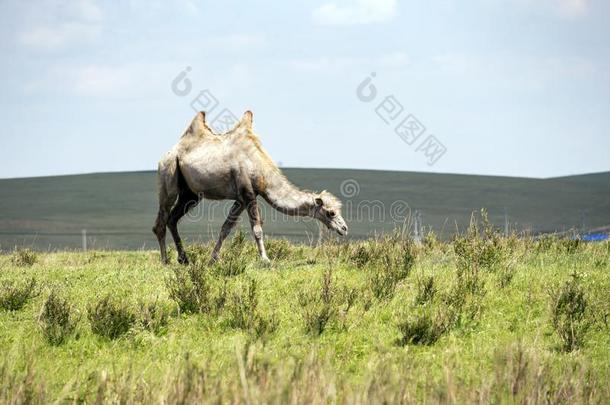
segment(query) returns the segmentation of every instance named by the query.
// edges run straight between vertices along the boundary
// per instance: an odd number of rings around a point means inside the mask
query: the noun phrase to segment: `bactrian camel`
[[[165,241],[166,227],[170,230],[178,252],[178,262],[184,264],[189,263],[177,229],[178,221],[203,198],[215,200],[235,200],[222,227],[210,260],[214,263],[218,258],[222,244],[236,224],[241,213],[246,209],[261,260],[269,262],[264,245],[261,214],[257,202],[257,195],[263,197],[273,208],[287,215],[313,217],[341,235],[346,235],[348,228],[341,214],[341,202],[333,195],[325,191],[318,193],[301,190],[289,182],[261,145],[259,139],[252,131],[252,112],[246,111],[237,125],[225,134],[216,134],[206,125],[204,112],[199,112],[185,131],[179,141],[161,160],[158,167],[159,201],[159,211],[153,230],[159,241],[162,262],[168,263]]]

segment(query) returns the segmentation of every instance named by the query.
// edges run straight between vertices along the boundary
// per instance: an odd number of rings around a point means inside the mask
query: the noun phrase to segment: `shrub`
[[[303,253],[301,252],[296,252],[294,246],[288,241],[284,239],[265,239],[265,244],[267,251],[268,256],[273,260],[285,260],[296,254],[294,253]]]
[[[201,306],[201,301],[207,302],[207,284],[203,278],[199,283],[194,283],[191,276],[193,265],[189,265],[188,268],[173,267],[173,275],[166,280],[166,287],[168,288],[170,298],[177,303],[181,312],[188,313],[194,313],[199,311]]]
[[[109,296],[105,296],[93,306],[89,306],[88,311],[88,318],[91,325],[91,329],[93,333],[110,339],[115,339],[126,333],[136,323],[136,316],[128,305],[124,302],[115,300]]]
[[[401,336],[398,343],[401,345],[414,344],[430,345],[435,343],[446,331],[447,327],[439,316],[434,316],[431,308],[424,308],[423,310],[417,311],[413,314],[409,314],[405,319],[399,322],[398,326]]]
[[[471,275],[475,276],[481,268],[490,270],[494,270],[499,266],[504,265],[510,253],[510,246],[505,243],[500,233],[493,227],[488,218],[487,212],[483,209],[481,215],[483,224],[481,228],[473,214],[466,235],[459,235],[455,237],[453,243],[454,251],[457,257],[457,262],[458,270],[462,272],[467,272]]]
[[[193,265],[205,265],[209,262],[211,255],[212,247],[208,244],[192,244],[187,246],[185,250],[188,258]]]
[[[371,249],[367,248],[367,246],[361,243],[355,250],[352,254],[350,258],[353,263],[359,268],[361,268],[365,266],[371,261],[373,257]]]
[[[418,287],[417,294],[415,300],[415,304],[421,305],[432,301],[436,292],[436,288],[434,284],[434,276],[429,276],[418,282]]]
[[[192,264],[187,267],[174,267],[172,276],[166,280],[166,285],[169,291],[169,295],[178,305],[181,312],[188,313],[193,313],[200,312],[205,308],[209,307],[209,287],[207,277],[204,273],[203,267]]]
[[[579,250],[582,245],[581,239],[579,238],[573,238],[571,239],[565,238],[559,240],[558,245],[559,250],[568,254],[572,254],[578,252]]]
[[[302,314],[305,328],[308,333],[319,335],[324,331],[329,321],[337,315],[336,296],[333,284],[332,270],[329,268],[323,275],[319,290],[310,293],[302,292],[299,295],[299,302],[302,308]]]
[[[372,264],[370,267],[371,274],[369,276],[369,287],[376,298],[381,300],[391,298],[394,294],[395,289],[398,283],[408,277],[415,262],[415,246],[411,240],[407,239],[402,239],[396,236],[380,242],[374,242],[369,252],[361,251],[360,254],[362,258],[367,258],[367,262]]]
[[[181,312],[188,313],[208,313],[221,310],[226,302],[226,280],[216,280],[211,276],[209,267],[193,264],[186,267],[182,266],[177,266],[173,268],[173,274],[166,281],[166,285],[169,291],[169,297],[177,303]]]
[[[440,246],[440,243],[436,235],[433,231],[430,230],[430,231],[426,233],[423,240],[423,244],[425,248],[429,251],[432,251]]]
[[[456,281],[449,290],[442,296],[442,306],[439,315],[443,319],[447,329],[451,329],[458,326],[464,326],[471,323],[476,323],[480,318],[483,312],[483,299],[485,295],[485,290],[482,283],[477,284],[476,288],[463,284],[458,277]]]
[[[36,263],[37,259],[37,254],[30,249],[18,249],[11,255],[11,263],[16,266],[23,267],[27,267],[31,266]]]
[[[222,259],[215,263],[214,268],[219,275],[226,276],[236,276],[245,273],[249,261],[249,257],[254,257],[249,254],[247,246],[245,242],[246,235],[243,231],[239,230],[232,239],[230,244],[225,251],[225,253],[222,257]]]
[[[245,258],[238,255],[229,255],[218,261],[215,265],[215,269],[220,275],[225,276],[236,276],[244,273],[246,270],[248,262]]]
[[[237,328],[252,332],[257,337],[261,337],[274,331],[277,327],[277,320],[274,318],[267,318],[262,315],[258,306],[258,288],[256,280],[250,279],[246,287],[238,288],[232,295],[231,302],[228,309],[230,322],[231,326]]]
[[[347,329],[346,323],[348,314],[355,303],[359,291],[355,288],[337,287],[332,273],[332,269],[328,268],[322,275],[321,282],[313,288],[299,292],[298,297],[299,303],[301,307],[303,324],[306,332],[315,335],[321,335],[332,321],[340,328]],[[365,302],[365,310],[369,310]]]
[[[501,288],[505,288],[509,285],[510,285],[513,279],[515,274],[514,269],[509,266],[508,266],[498,273],[498,283],[500,287]]]
[[[39,317],[40,326],[44,337],[50,345],[61,345],[73,334],[79,319],[74,314],[73,309],[69,302],[64,298],[60,296],[53,290],[43,305],[41,313]]]
[[[371,274],[369,278],[370,289],[375,297],[380,300],[384,299],[388,299],[392,297],[394,293],[395,289],[397,283],[393,275],[390,271],[383,271],[388,269],[387,268],[383,268]]]
[[[537,253],[541,253],[550,251],[556,245],[558,240],[555,235],[542,235],[536,239],[534,244],[534,248]]]
[[[167,326],[169,322],[169,310],[157,302],[149,303],[145,303],[141,302],[139,305],[139,322],[142,328],[156,335],[164,334],[167,330]]]
[[[581,284],[581,278],[575,273],[564,284],[560,289],[552,303],[551,312],[551,318],[552,324],[556,332],[562,341],[564,350],[568,351],[572,351],[580,347],[584,344],[584,339],[590,324],[586,316],[587,312],[587,300],[584,289]]]
[[[19,283],[15,283],[11,281],[4,282],[2,287],[0,290],[0,309],[11,311],[16,311],[21,309],[28,301],[28,300],[37,295],[36,285],[37,285],[35,278],[31,278],[30,280]]]

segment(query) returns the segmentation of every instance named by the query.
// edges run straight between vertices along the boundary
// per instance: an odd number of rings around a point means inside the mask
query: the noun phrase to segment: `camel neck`
[[[261,194],[269,204],[270,204],[277,210],[287,215],[300,216],[307,216],[311,214],[314,204],[314,194],[310,192],[301,190],[294,185],[276,168],[266,175],[266,187],[265,192]]]

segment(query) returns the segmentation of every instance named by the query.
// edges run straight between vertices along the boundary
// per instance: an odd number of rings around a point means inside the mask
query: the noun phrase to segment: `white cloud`
[[[590,4],[590,0],[555,0],[555,5],[559,13],[563,16],[573,18],[577,17],[581,17],[587,14]]]
[[[260,48],[266,44],[266,40],[265,35],[255,33],[251,34],[232,34],[224,36],[213,37],[203,41],[205,47],[232,51],[240,51],[252,48]]]
[[[508,0],[509,3],[514,3],[523,5],[532,10],[540,11],[546,13],[551,13],[564,18],[574,19],[586,16],[589,12],[592,0]]]
[[[361,57],[331,57],[309,58],[290,60],[289,65],[296,70],[313,72],[330,71],[341,71],[346,69],[363,68],[388,68],[403,67],[408,65],[410,61],[407,55],[403,52],[398,51],[391,53],[377,56]]]
[[[197,0],[130,0],[127,3],[132,12],[140,14],[151,15],[160,15],[165,16],[169,13],[174,14],[177,12],[181,12],[191,17],[196,17],[200,15],[201,11]]]
[[[482,80],[487,78],[496,82],[515,83],[536,87],[553,84],[558,80],[577,80],[595,77],[602,70],[591,60],[578,57],[569,57],[520,55],[510,52],[499,52],[501,53],[486,54],[448,53],[436,56],[432,61],[435,67],[445,73],[463,78],[471,78],[475,77]],[[496,80],[499,76],[503,80]]]
[[[87,42],[98,37],[102,29],[99,25],[93,25],[74,22],[72,23],[65,23],[52,26],[41,26],[33,27],[27,31],[21,33],[19,37],[21,44],[31,47],[51,50],[63,47],[69,44],[80,42]]]
[[[87,64],[77,65],[61,63],[54,65],[31,81],[25,84],[24,89],[28,95],[32,96],[38,94],[57,94],[99,98],[128,99],[156,96],[169,93],[171,80],[184,68],[174,63],[139,63],[117,64]]]
[[[28,47],[51,50],[65,47],[75,43],[86,43],[99,37],[101,30],[101,23],[103,19],[103,13],[100,7],[92,0],[76,0],[72,1],[58,0],[49,0],[41,4],[29,5],[28,20],[33,21],[24,24],[26,28],[17,35],[20,43]]]
[[[70,2],[69,7],[71,7],[74,13],[76,18],[88,21],[101,21],[103,17],[103,13],[100,7],[92,0],[76,0]]]
[[[387,21],[393,18],[397,13],[397,0],[353,0],[351,5],[339,5],[334,2],[324,4],[313,11],[313,19],[318,23],[324,25],[348,25],[377,23]]]
[[[128,66],[117,66],[119,67],[92,65],[76,70],[73,84],[73,88],[78,94],[92,96],[99,96],[116,95],[123,91],[128,91],[132,86],[137,77],[138,71],[132,67]]]

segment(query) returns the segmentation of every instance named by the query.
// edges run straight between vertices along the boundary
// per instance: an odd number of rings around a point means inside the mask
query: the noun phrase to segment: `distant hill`
[[[289,179],[299,186],[314,190],[326,189],[340,197],[344,203],[344,214],[350,226],[350,238],[360,238],[410,224],[406,217],[414,218],[417,210],[423,224],[445,238],[466,227],[472,212],[485,207],[494,223],[504,228],[505,213],[513,229],[537,232],[565,231],[574,228],[594,229],[610,226],[610,172],[546,179],[341,169],[283,169]],[[156,172],[109,173],[0,180],[0,248],[6,250],[18,246],[31,246],[41,249],[77,248],[81,246],[81,230],[87,229],[89,247],[118,249],[155,248],[156,242],[151,230],[157,211]],[[182,221],[181,228],[186,239],[191,241],[215,238],[231,202],[204,202]],[[266,234],[306,241],[316,239],[319,231],[316,223],[310,220],[282,216],[265,205],[264,210]],[[249,229],[245,215],[241,226]]]

